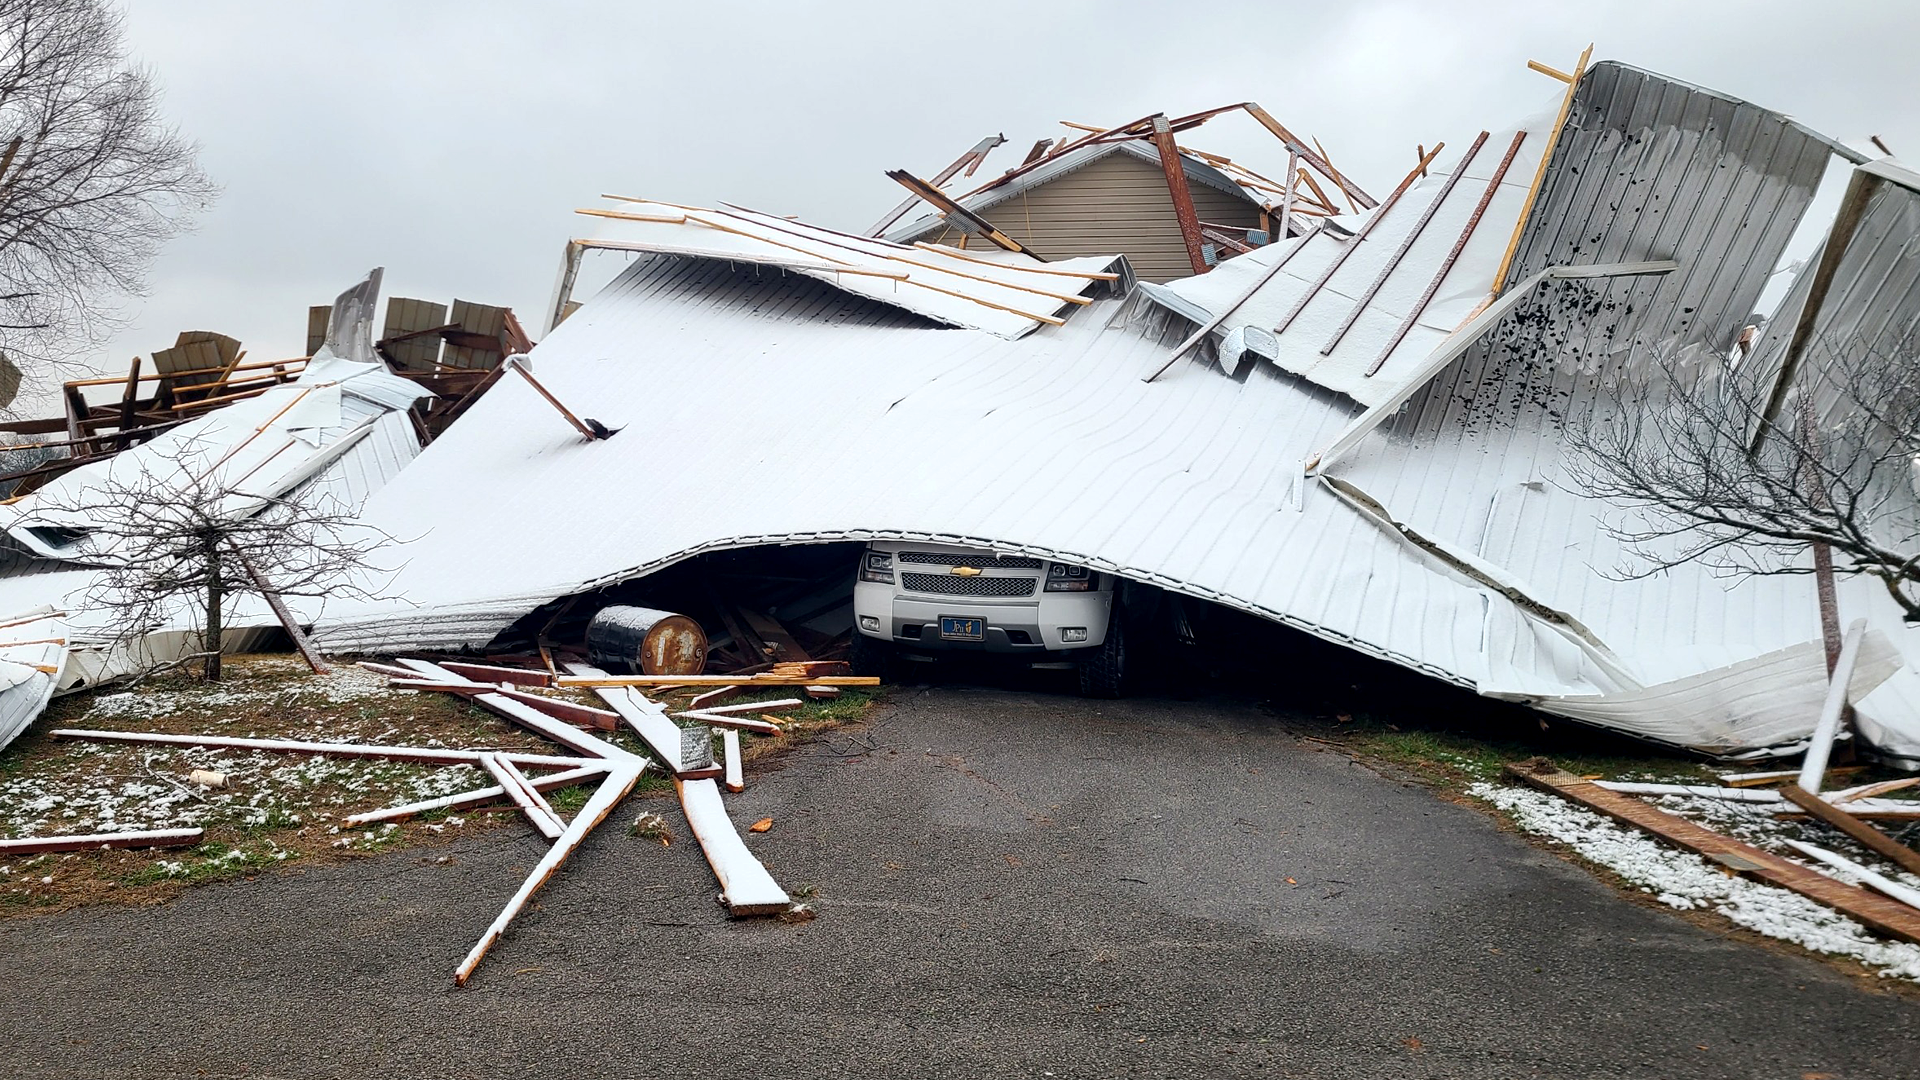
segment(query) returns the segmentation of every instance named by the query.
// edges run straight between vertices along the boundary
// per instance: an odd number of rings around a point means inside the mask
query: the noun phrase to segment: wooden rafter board
[[[1751,845],[1738,841],[1656,808],[1635,797],[1606,790],[1569,772],[1549,767],[1545,772],[1508,764],[1506,775],[1539,789],[1569,799],[1623,823],[1641,829],[1670,844],[1697,853],[1736,873],[1787,889],[1831,907],[1883,935],[1920,944],[1920,912],[1904,904],[1836,880],[1817,871]]]

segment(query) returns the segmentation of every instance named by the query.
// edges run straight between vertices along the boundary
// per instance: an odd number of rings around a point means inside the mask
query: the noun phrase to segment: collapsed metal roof
[[[1557,487],[1558,424],[1570,410],[1601,408],[1607,369],[1642,349],[1724,349],[1739,331],[1835,147],[1782,116],[1623,65],[1601,63],[1578,80],[1561,109],[1493,135],[1382,201],[1380,208],[1130,300],[1099,298],[1012,333],[930,329],[897,291],[859,287],[853,277],[717,250],[684,223],[534,350],[543,383],[562,400],[589,401],[620,437],[583,443],[527,387],[502,383],[367,506],[369,521],[412,542],[396,553],[394,588],[406,605],[335,604],[320,618],[319,636],[333,648],[478,647],[542,602],[662,569],[706,550],[887,537],[961,543],[1073,561],[1271,618],[1479,691],[1680,745],[1725,752],[1774,749],[1807,735],[1825,687],[1817,608],[1806,578],[1724,581],[1699,568],[1631,582],[1608,574],[1607,510]],[[1869,591],[1849,582],[1842,601],[1877,626],[1853,685],[1865,734],[1894,755],[1920,759],[1920,683],[1900,661],[1909,635]],[[798,249],[810,261],[824,250],[805,228],[774,218]],[[1167,365],[1191,341],[1200,362]]]

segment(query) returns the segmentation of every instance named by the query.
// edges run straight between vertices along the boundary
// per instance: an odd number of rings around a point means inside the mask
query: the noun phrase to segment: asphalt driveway
[[[512,1077],[517,1076],[887,1077],[1468,1076],[1905,1077],[1920,1059],[1920,1004],[1810,959],[1747,943],[1622,899],[1583,871],[1500,830],[1493,820],[1293,737],[1273,716],[1242,700],[1093,702],[1003,690],[904,691],[872,721],[799,750],[729,801],[737,822],[773,816],[774,830],[749,839],[785,886],[817,890],[815,922],[729,921],[712,901],[713,882],[670,802],[651,803],[675,825],[672,848],[604,828],[507,935],[466,990],[452,989],[451,971],[541,851],[532,832],[498,831],[422,857],[412,852],[196,890],[161,908],[90,910],[0,923],[0,1076]]]

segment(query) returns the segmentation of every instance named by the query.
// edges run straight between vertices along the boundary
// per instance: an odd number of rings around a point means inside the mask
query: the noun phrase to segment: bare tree
[[[1839,574],[1863,574],[1878,579],[1912,622],[1920,622],[1920,380],[1913,335],[1897,339],[1813,341],[1786,406],[1769,416],[1770,379],[1712,358],[1654,358],[1602,399],[1593,416],[1566,426],[1571,487],[1627,509],[1609,528],[1639,561],[1629,576],[1646,576],[1693,561],[1735,574],[1801,574],[1815,572],[1807,553],[1823,544],[1831,551]]]
[[[389,539],[311,483],[278,496],[254,495],[226,484],[218,456],[189,441],[164,454],[122,455],[104,475],[39,493],[21,524],[72,546],[76,556],[98,565],[97,576],[83,594],[86,604],[111,613],[115,627],[113,645],[131,647],[148,634],[183,625],[198,630],[204,678],[218,681],[224,632],[236,597],[375,597],[366,586],[369,556]]]
[[[28,373],[58,367],[103,339],[119,323],[118,299],[144,290],[143,272],[162,243],[183,229],[216,191],[195,164],[195,148],[159,119],[156,85],[148,72],[130,65],[122,45],[122,18],[101,0],[0,0],[0,347]]]

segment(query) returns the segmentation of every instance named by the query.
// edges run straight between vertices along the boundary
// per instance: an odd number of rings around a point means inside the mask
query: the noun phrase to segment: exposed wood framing
[[[1477,228],[1509,169],[1526,135],[1526,131],[1517,131],[1503,159],[1486,186],[1481,198],[1450,251],[1439,267],[1426,288],[1366,371],[1365,376],[1370,377],[1379,371],[1393,351],[1405,338],[1439,290]]]
[[[1003,133],[982,140],[935,176],[930,183],[937,188],[947,182],[965,168],[969,177],[990,151],[1005,141]],[[921,200],[917,194],[903,201],[867,231],[867,236],[880,237]],[[1049,140],[1042,140],[1028,156],[1029,163],[1036,159],[1037,153]]]
[[[1340,325],[1319,351],[1322,356],[1330,355],[1351,328],[1419,238],[1454,188],[1489,137],[1489,132],[1483,130],[1479,135],[1399,246],[1386,261],[1374,279],[1355,302]],[[1423,155],[1416,174],[1424,176],[1432,155]]]
[[[0,840],[0,855],[19,855],[49,852],[74,852],[107,849],[168,848],[198,845],[204,837],[204,828],[183,829],[17,838]]]
[[[1284,332],[1367,238],[1382,219],[1388,215],[1398,200],[1417,178],[1419,169],[1409,173],[1347,242],[1322,273],[1307,289],[1273,331],[1277,336]],[[1421,166],[1422,168],[1444,149],[1445,142],[1436,145]]]
[[[1506,279],[1524,234],[1532,206],[1536,201],[1562,130],[1566,124],[1579,83],[1586,70],[1593,48],[1591,43],[1582,53],[1571,76],[1566,79],[1567,87],[1534,176],[1522,205],[1510,240],[1493,279],[1493,293],[1496,297],[1503,291]]]
[[[1007,236],[988,222],[969,211],[937,188],[902,170],[889,170],[887,175],[933,206],[964,230],[981,236],[1003,249],[1022,253],[1041,262],[1048,261]]]
[[[1810,816],[1834,828],[1855,841],[1895,863],[1910,873],[1920,874],[1920,852],[1902,844],[1886,834],[1815,794],[1806,791],[1798,783],[1790,783],[1780,787],[1780,794],[1788,801],[1799,807]]]

